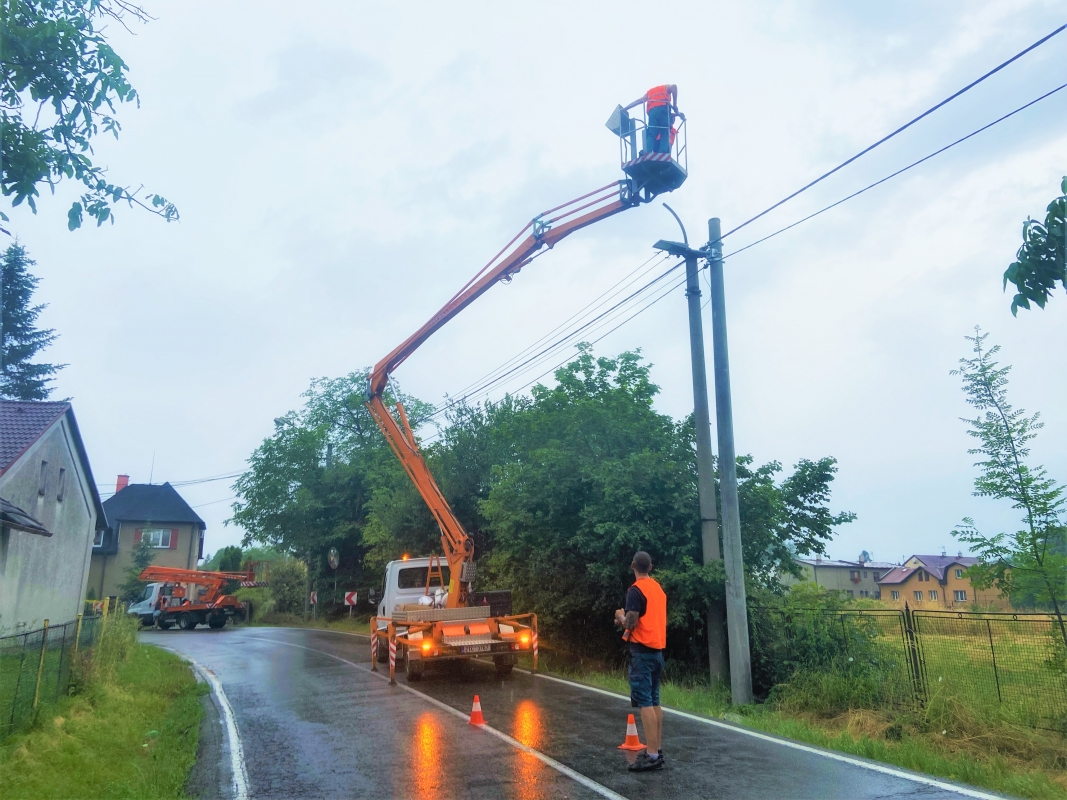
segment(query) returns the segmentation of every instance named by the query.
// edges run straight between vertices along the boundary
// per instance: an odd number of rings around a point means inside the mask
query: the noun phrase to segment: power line
[[[905,130],[940,108],[963,94],[1060,33],[1067,29],[1067,24],[1061,26],[964,87],[922,113],[894,131],[840,164],[771,206],[722,235],[722,240],[762,217],[820,182]]]
[[[1066,88],[1067,82],[1041,96],[1021,106],[999,118],[895,172],[799,220],[724,256],[728,258],[766,241],[854,198],[925,162],[1007,119]]]
[[[224,498],[218,500],[191,506],[191,508],[199,508],[205,506],[212,505],[224,502],[231,500],[237,499],[237,496],[230,496],[232,497]]]

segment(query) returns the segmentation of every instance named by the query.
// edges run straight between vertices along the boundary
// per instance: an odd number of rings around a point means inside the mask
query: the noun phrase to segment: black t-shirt
[[[639,617],[643,617],[647,609],[647,599],[636,585],[632,585],[627,592],[625,600],[624,611],[628,613],[632,611],[637,612]],[[630,652],[647,653],[656,653],[661,651],[636,642],[629,642]]]

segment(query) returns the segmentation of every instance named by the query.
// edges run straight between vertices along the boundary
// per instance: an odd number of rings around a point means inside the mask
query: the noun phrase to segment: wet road
[[[519,798],[719,798],[904,798],[926,800],[992,795],[771,737],[694,716],[668,712],[663,723],[667,769],[657,773],[629,774],[623,751],[618,751],[631,705],[626,698],[564,682],[517,672],[503,682],[489,669],[473,666],[440,674],[431,673],[409,687],[401,673],[396,687],[369,671],[369,643],[366,638],[308,629],[239,628],[144,633],[141,640],[169,647],[209,670],[219,681],[233,710],[248,776],[248,796],[255,798]],[[466,723],[474,693],[479,694],[489,730],[476,729]],[[220,762],[230,758],[228,752],[218,753]]]

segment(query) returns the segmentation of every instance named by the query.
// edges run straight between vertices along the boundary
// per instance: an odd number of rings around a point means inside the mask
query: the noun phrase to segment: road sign
[[[317,605],[317,591],[312,591],[310,594],[310,605]]]
[[[357,605],[357,592],[354,591],[350,592],[345,592],[344,598],[344,602],[346,606],[353,606]]]

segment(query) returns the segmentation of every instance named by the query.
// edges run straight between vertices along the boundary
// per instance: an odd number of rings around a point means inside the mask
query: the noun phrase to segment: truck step
[[[446,609],[430,609],[415,611],[395,611],[393,615],[393,622],[426,622],[480,620],[487,619],[491,616],[489,606],[470,607]]]

